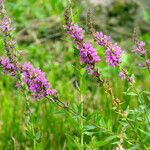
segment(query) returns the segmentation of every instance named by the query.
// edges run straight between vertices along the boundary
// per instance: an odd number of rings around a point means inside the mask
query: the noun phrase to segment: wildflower
[[[126,73],[123,69],[119,74],[119,75],[122,80],[126,79]]]
[[[96,41],[99,46],[103,46],[105,49],[105,57],[107,64],[108,62],[111,67],[114,67],[118,66],[121,61],[122,51],[122,49],[116,44],[118,43],[112,43],[110,40],[110,36],[105,35],[101,32],[98,32],[94,34],[94,37]]]
[[[12,24],[12,23],[11,19],[6,16],[5,15],[0,24],[0,28],[3,32],[7,32],[7,34],[14,30],[15,29],[11,26]]]
[[[97,44],[100,46],[105,46],[109,45],[110,41],[110,36],[105,35],[101,32],[97,32],[95,35],[95,36],[97,40]]]
[[[44,97],[50,95],[54,95],[56,92],[56,90],[51,88],[50,84],[47,80],[44,73],[39,69],[38,68],[34,68],[30,63],[24,63],[21,68],[22,68],[21,74],[23,77],[23,81],[27,86],[29,90],[32,94],[34,98],[39,99],[43,98]],[[14,76],[15,74],[16,69],[9,61],[9,60],[2,57],[0,57],[0,65],[3,69],[4,73],[9,72],[9,75]],[[20,84],[18,83],[16,83],[16,87],[20,88]]]
[[[88,43],[84,43],[81,49],[80,50],[80,59],[82,63],[89,64],[94,64],[100,61],[100,57],[98,56],[97,51],[93,48],[92,44]]]
[[[105,52],[106,57],[105,55],[106,62],[108,62],[111,67],[113,67],[118,66],[121,61],[122,52],[121,48],[117,45],[117,43],[113,44],[110,44],[109,47],[108,46]]]
[[[74,43],[77,44],[78,44],[83,41],[83,36],[84,30],[76,25],[72,23],[71,22],[71,26],[67,27],[66,25],[65,28],[66,30],[67,28],[67,34],[71,35],[71,39],[72,37],[74,39]]]
[[[15,69],[14,65],[11,64],[8,59],[6,59],[2,57],[0,57],[0,65],[2,68],[5,75],[7,70],[8,71],[10,76],[14,76],[15,74]]]
[[[150,69],[150,60],[148,59],[146,60],[144,61],[146,62],[141,62],[139,65],[139,67],[145,67],[149,69]]]
[[[119,74],[119,78],[120,76],[121,80],[123,80],[127,79],[129,83],[133,84],[134,82],[135,84],[134,78],[129,76],[127,70],[122,69]]]
[[[92,75],[95,77],[99,77],[101,75],[97,72],[99,71],[95,69],[93,65],[89,64],[90,65],[86,65],[85,70],[86,68],[87,74]]]
[[[148,64],[150,64],[150,59],[147,59],[146,62]]]
[[[45,76],[45,72],[44,74],[40,69],[36,68],[32,68],[34,67],[29,63],[24,63],[26,64],[23,64],[22,68],[23,72],[22,73],[24,80],[24,81],[27,85],[29,90],[36,99],[40,99],[46,96],[50,95],[54,95],[56,92],[56,90],[52,89],[49,82],[47,80]]]
[[[71,38],[74,39],[74,45],[75,43],[79,51],[80,56],[80,60],[85,66],[85,68],[88,74],[93,75],[97,77],[99,76],[99,74],[95,68],[96,67],[94,67],[96,63],[100,61],[100,57],[99,57],[97,52],[96,49],[94,49],[93,45],[89,43],[85,43],[84,40],[84,35],[83,37],[84,30],[73,23],[69,23],[71,22],[67,19],[66,20],[66,24],[65,29],[67,30],[67,34],[71,35]]]
[[[133,48],[132,52],[134,52],[141,55],[144,55],[146,52],[144,48],[145,44],[142,40],[141,42],[137,42]]]
[[[21,87],[20,83],[26,84],[33,97],[37,99],[40,99],[46,96],[53,95],[56,93],[56,90],[51,88],[50,84],[47,80],[44,73],[39,69],[38,68],[34,68],[30,63],[24,63],[23,65],[19,63],[15,52],[15,47],[16,43],[10,35],[13,33],[11,32],[15,29],[12,26],[12,22],[10,18],[3,12],[1,12],[3,17],[0,23],[0,28],[3,34],[4,39],[4,43],[5,49],[7,53],[8,59],[6,59],[2,57],[0,57],[0,65],[2,68],[5,74],[8,71],[11,76],[15,76],[18,81],[16,85],[19,89],[20,85]],[[22,82],[21,76],[23,77],[23,81]],[[2,5],[2,3],[0,0],[0,4]],[[7,38],[8,37],[10,38]]]

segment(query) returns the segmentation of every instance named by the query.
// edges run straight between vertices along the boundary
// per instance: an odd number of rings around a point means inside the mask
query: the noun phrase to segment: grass
[[[111,150],[117,147],[117,145],[121,144],[127,149],[133,150],[144,149],[148,150],[150,146],[149,142],[150,138],[150,125],[147,121],[143,109],[145,109],[145,102],[148,106],[146,114],[149,119],[149,102],[150,98],[149,93],[150,78],[147,71],[138,67],[137,64],[139,58],[132,54],[124,54],[123,61],[123,65],[128,67],[130,71],[135,73],[137,91],[128,91],[130,86],[126,81],[121,82],[118,76],[118,70],[108,67],[105,62],[99,63],[98,66],[102,72],[104,77],[108,78],[111,82],[115,94],[123,103],[121,107],[128,113],[128,118],[121,116],[114,111],[111,97],[107,97],[104,90],[97,86],[96,82],[88,76],[87,76],[79,63],[78,56],[72,42],[65,34],[63,27],[64,22],[63,17],[64,10],[67,4],[67,0],[33,0],[27,1],[13,0],[8,0],[5,7],[10,16],[16,24],[17,29],[15,34],[18,42],[17,46],[19,50],[23,50],[22,61],[31,61],[35,67],[40,67],[46,74],[47,79],[51,82],[52,86],[57,90],[62,101],[69,103],[78,113],[84,114],[86,118],[80,122],[81,118],[77,116],[73,116],[50,102],[44,99],[36,102],[30,99],[30,108],[32,113],[29,121],[26,113],[26,101],[22,93],[16,89],[15,84],[16,80],[6,75],[4,76],[1,70],[0,77],[0,149],[35,149],[39,150],[43,149],[48,150],[83,149],[80,139],[84,133],[84,149],[90,150],[93,149],[98,149]],[[75,6],[75,10],[78,12],[75,17],[75,21],[79,22],[79,18],[82,7]],[[4,55],[2,39],[0,40],[0,54]],[[98,48],[95,43],[95,46],[102,57],[102,61],[104,58],[102,49]],[[142,36],[147,41],[149,41],[150,37],[149,33]],[[129,49],[132,43],[126,42],[126,45]],[[83,105],[81,104],[80,100],[81,96],[84,100]],[[139,91],[140,96],[136,96]],[[140,104],[140,99],[142,99],[142,104]],[[92,41],[89,36],[88,40]],[[82,109],[84,104],[84,112]]]

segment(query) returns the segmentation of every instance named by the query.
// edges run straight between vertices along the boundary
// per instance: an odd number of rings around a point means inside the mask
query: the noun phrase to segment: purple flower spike
[[[58,92],[56,90],[51,88],[50,84],[47,80],[44,73],[39,69],[38,68],[34,68],[30,63],[25,63],[22,65],[21,74],[23,77],[23,83],[25,83],[27,85],[28,89],[31,93],[34,98],[36,99],[40,99],[44,97],[49,95],[53,95]],[[15,68],[9,61],[9,60],[2,57],[0,57],[0,65],[3,69],[3,70],[5,74],[7,70],[9,73],[9,75],[14,76],[15,74],[16,69]],[[18,82],[16,85],[19,89],[20,85]]]
[[[27,84],[28,88],[34,97],[34,98],[39,99],[40,99],[46,96],[50,95],[54,95],[56,92],[56,90],[52,89],[51,88],[51,87],[45,76],[45,72],[44,74],[40,69],[36,68],[32,68],[34,67],[29,63],[25,63],[23,66],[23,73],[22,73],[24,78],[24,82]]]
[[[116,42],[115,44],[110,41],[111,37],[107,35],[105,35],[101,32],[98,32],[94,34],[94,36],[96,41],[99,46],[103,46],[105,49],[105,58],[107,63],[109,63],[109,66],[114,67],[118,66],[121,61],[122,51],[122,50],[117,44]]]
[[[80,59],[82,63],[89,64],[94,64],[100,61],[100,57],[98,55],[97,51],[93,48],[92,44],[88,43],[84,43],[82,48],[80,50]]]
[[[13,30],[15,29],[13,28],[12,28],[11,24],[12,26],[12,22],[11,19],[6,16],[2,19],[2,20],[0,24],[0,27],[3,32],[8,32],[9,33]]]
[[[9,61],[9,60],[2,57],[0,57],[0,65],[2,68],[5,75],[8,70],[10,76],[14,76],[15,74],[15,68]]]
[[[117,45],[117,43],[113,44],[110,44],[109,47],[108,46],[105,52],[105,56],[106,54],[105,59],[106,57],[106,62],[108,62],[111,67],[115,67],[118,66],[121,61],[122,52],[121,48]]]
[[[95,36],[97,40],[97,44],[100,46],[105,46],[109,45],[110,41],[110,36],[105,35],[101,32],[97,32],[95,35]]]
[[[72,25],[69,27],[67,28],[65,25],[65,29],[67,29],[67,34],[68,34],[72,36],[70,37],[74,39],[74,43],[77,44],[78,44],[78,43],[83,41],[83,36],[84,30],[76,25],[75,26],[72,22]]]
[[[67,30],[67,34],[69,34],[74,41],[74,43],[79,51],[80,58],[80,62],[85,65],[85,68],[88,74],[92,75],[96,77],[98,77],[100,75],[96,69],[95,68],[95,64],[100,61],[100,57],[99,57],[97,52],[96,49],[94,49],[93,45],[89,43],[84,42],[84,35],[83,37],[84,30],[81,28],[80,28],[72,22],[72,23],[66,19],[67,21],[65,28]]]
[[[138,42],[133,48],[132,52],[134,52],[141,55],[144,55],[146,52],[144,48],[145,44],[142,40],[141,42]]]

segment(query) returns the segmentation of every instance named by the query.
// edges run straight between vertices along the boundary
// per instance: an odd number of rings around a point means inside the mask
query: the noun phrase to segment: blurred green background
[[[16,27],[15,38],[17,42],[17,49],[23,51],[21,61],[31,61],[35,67],[39,67],[45,72],[47,78],[55,89],[57,89],[61,100],[66,101],[74,107],[79,112],[79,99],[78,84],[80,79],[78,69],[79,60],[74,51],[75,49],[72,42],[66,34],[63,28],[64,22],[64,11],[67,4],[67,0],[7,0],[5,3],[5,8],[12,19]],[[15,84],[15,80],[8,76],[4,76],[1,69],[0,76],[0,149],[33,149],[33,139],[35,138],[37,142],[37,149],[50,149],[54,150],[73,149],[79,149],[80,128],[77,119],[66,113],[60,108],[45,100],[33,102],[31,106],[32,114],[31,121],[34,126],[34,133],[29,128],[25,126],[25,122],[26,118],[24,117],[25,105],[25,100],[21,92],[16,89]],[[146,46],[149,56],[150,54],[149,48],[150,46],[150,14],[149,10],[150,6],[149,1],[115,0],[106,0],[106,2],[99,0],[84,0],[77,2],[73,9],[74,13],[73,17],[75,22],[86,30],[87,40],[94,43],[90,36],[86,25],[87,23],[87,13],[88,9],[91,9],[96,29],[112,36],[113,40],[119,43],[122,47],[124,51],[123,60],[123,66],[127,67],[131,73],[134,73],[136,78],[136,85],[139,89],[146,90],[150,89],[150,78],[148,73],[145,69],[138,67],[138,63],[142,62],[141,58],[131,52],[133,44],[133,31],[134,27],[138,27],[140,35],[140,39],[142,39],[146,42]],[[95,81],[86,76],[86,84],[87,90],[84,96],[84,113],[94,120],[98,118],[100,123],[105,127],[116,132],[120,132],[120,126],[117,118],[111,109],[111,99],[107,98],[103,90],[97,86]],[[120,81],[118,75],[119,70],[108,67],[103,60],[98,66],[104,76],[110,80],[116,96],[118,97],[124,102],[123,107],[124,109],[128,107],[135,108],[137,104],[136,96],[122,94],[130,87],[126,81]],[[101,132],[102,131],[98,131],[90,135],[87,134],[85,138],[87,145],[88,145],[86,149],[112,149],[117,146],[114,144],[110,144],[111,139],[101,145],[96,143],[99,141],[103,141],[108,135]],[[0,42],[0,54],[5,56],[5,53],[3,49],[3,42],[1,37]],[[94,44],[102,58],[104,61],[104,56],[103,51]],[[130,147],[127,142],[125,147]]]

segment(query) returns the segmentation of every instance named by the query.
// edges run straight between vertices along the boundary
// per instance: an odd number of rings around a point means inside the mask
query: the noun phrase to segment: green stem
[[[84,134],[83,130],[84,126],[83,118],[81,118],[81,132],[82,130],[81,135],[81,150],[85,149],[84,148]],[[81,111],[81,116],[83,116],[84,102],[82,92],[80,95]]]
[[[33,149],[36,150],[36,141],[34,137],[33,141],[33,145],[34,143],[33,147],[34,145]],[[35,135],[35,133],[33,125],[31,124],[33,135]]]

